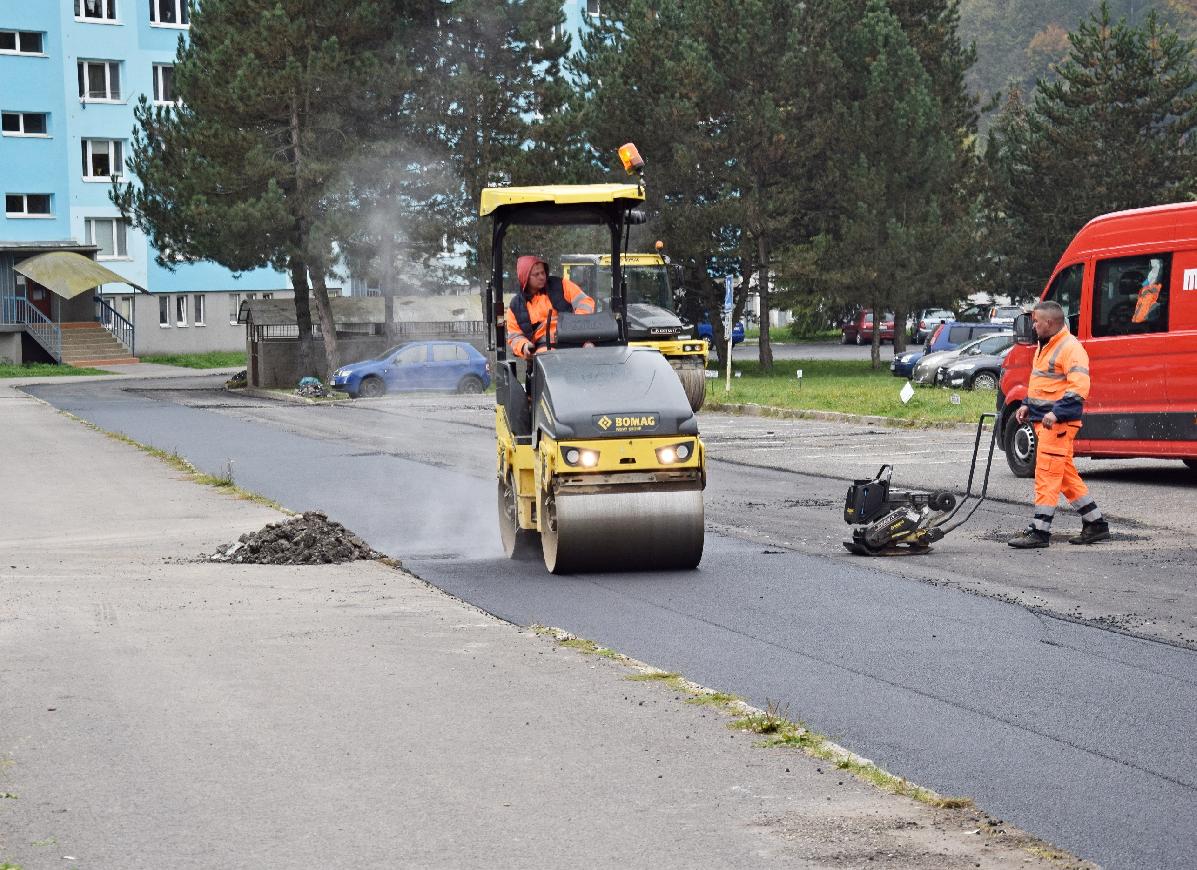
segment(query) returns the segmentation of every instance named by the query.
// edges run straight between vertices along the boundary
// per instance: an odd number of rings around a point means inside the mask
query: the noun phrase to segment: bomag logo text
[[[656,429],[660,417],[654,413],[643,414],[599,415],[593,418],[594,424],[604,432],[629,433]]]

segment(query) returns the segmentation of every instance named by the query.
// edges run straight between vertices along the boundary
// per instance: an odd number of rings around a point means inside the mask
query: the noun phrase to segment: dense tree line
[[[331,366],[338,362],[325,281],[338,264],[370,276],[389,294],[478,280],[487,240],[475,213],[481,189],[488,184],[602,180],[615,169],[615,147],[634,139],[648,161],[651,226],[685,270],[684,313],[693,319],[718,311],[725,274],[738,276],[737,309],[754,290],[762,306],[828,312],[859,306],[905,314],[922,306],[953,303],[977,288],[1029,297],[1041,288],[1065,242],[1090,216],[1115,209],[1192,197],[1195,185],[1193,48],[1162,15],[1123,20],[1105,3],[1068,34],[1047,78],[1009,90],[986,142],[978,133],[980,104],[968,84],[977,53],[962,37],[962,0],[608,0],[573,45],[558,0],[341,0],[206,0],[194,12],[189,43],[180,45],[175,75],[179,106],[139,106],[130,167],[137,181],[114,190],[114,200],[150,237],[165,264],[209,258],[239,271],[267,264],[289,273],[295,286],[302,335],[310,334],[309,295],[314,299]],[[772,365],[768,320],[761,320],[760,360]],[[1183,16],[1188,0],[1171,0],[1170,16]]]

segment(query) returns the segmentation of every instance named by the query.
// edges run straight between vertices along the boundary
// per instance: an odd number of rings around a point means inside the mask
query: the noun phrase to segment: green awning
[[[123,283],[143,292],[148,292],[142,287],[82,255],[66,251],[57,251],[34,256],[14,266],[14,270],[41,285],[64,299],[70,299],[104,284]]]

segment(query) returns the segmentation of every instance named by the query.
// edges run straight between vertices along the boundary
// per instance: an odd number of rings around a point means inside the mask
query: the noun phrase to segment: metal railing
[[[62,360],[62,343],[60,326],[45,315],[26,299],[21,297],[7,297],[5,301],[7,310],[7,303],[12,302],[12,318],[6,322],[24,324],[28,333],[60,364]],[[5,310],[6,320],[9,312]]]
[[[97,321],[119,342],[126,348],[131,355],[135,356],[135,330],[133,324],[125,318],[111,305],[101,297],[95,295],[94,300],[97,305]]]
[[[400,321],[393,324],[395,334],[404,336],[427,335],[447,336],[454,335],[479,335],[487,332],[485,321],[432,321],[422,322]]]
[[[24,322],[18,319],[17,312],[17,303],[20,298],[14,295],[0,295],[0,324],[12,324]]]

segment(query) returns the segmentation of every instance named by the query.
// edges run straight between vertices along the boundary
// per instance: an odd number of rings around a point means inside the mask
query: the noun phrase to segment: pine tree
[[[811,284],[873,310],[875,318],[918,295],[939,292],[931,283],[944,280],[959,253],[945,242],[959,233],[954,207],[960,154],[951,123],[945,123],[944,103],[934,92],[933,82],[899,22],[883,0],[870,0],[860,21],[846,32],[841,48],[847,83],[836,111],[839,127],[852,131],[852,141],[832,170],[831,216],[823,223],[824,231],[805,249]],[[874,367],[880,365],[880,329],[874,331],[872,358]],[[904,328],[904,317],[895,327]]]
[[[759,353],[763,371],[772,368],[769,325],[775,251],[801,224],[818,171],[815,162],[827,136],[825,115],[818,107],[828,101],[832,80],[821,67],[829,30],[837,21],[838,0],[817,0],[799,5],[785,0],[690,0],[684,3],[655,0],[630,0],[603,5],[605,18],[583,37],[583,49],[574,67],[582,83],[576,123],[586,133],[598,161],[624,141],[635,138],[648,163],[649,192],[670,251],[687,266],[693,298],[686,303],[693,313],[716,314],[722,297],[723,274],[736,271],[742,278],[737,310],[742,307],[750,279],[754,277],[763,315]]]
[[[326,279],[334,263],[336,238],[346,220],[329,199],[355,157],[394,127],[399,101],[406,89],[404,51],[398,38],[410,34],[418,0],[340,0],[206,0],[193,11],[188,42],[180,41],[173,77],[179,106],[151,107],[143,97],[138,106],[129,167],[137,181],[114,189],[113,200],[148,237],[168,269],[180,259],[208,259],[237,271],[266,265],[289,273],[295,290],[297,318],[309,373],[328,375],[310,362],[309,277],[316,301],[329,371],[339,363]]]
[[[565,31],[561,0],[441,0],[435,3],[435,23],[415,61],[417,76],[409,99],[416,130],[414,144],[424,167],[439,171],[448,184],[427,200],[433,225],[452,249],[464,244],[473,258],[472,267],[485,257],[490,238],[483,232],[477,215],[482,188],[497,183],[544,183],[561,180],[562,168],[554,163],[551,135],[571,90],[562,64],[572,45]]]
[[[1071,52],[1053,80],[1039,82],[1030,109],[1010,104],[994,132],[991,158],[1000,176],[998,217],[1011,222],[1012,247],[1006,257],[1012,282],[1021,295],[1034,296],[1042,289],[1065,245],[1087,220],[1102,213],[1192,198],[1197,184],[1197,73],[1193,61],[1193,47],[1153,13],[1137,28],[1122,19],[1114,23],[1105,4],[1070,36]]]

